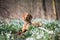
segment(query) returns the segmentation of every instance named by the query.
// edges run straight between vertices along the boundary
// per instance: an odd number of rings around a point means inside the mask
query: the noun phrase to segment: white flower
[[[7,33],[6,32],[7,38],[10,38],[11,34]]]
[[[39,35],[35,38],[40,39],[41,37],[41,35]]]
[[[10,39],[15,39],[13,37]]]
[[[25,40],[36,40],[33,38],[28,38]]]
[[[53,34],[53,31],[50,31],[47,33],[52,34]]]
[[[38,34],[36,38],[39,39],[43,37],[44,37],[44,32],[42,31],[39,35]]]

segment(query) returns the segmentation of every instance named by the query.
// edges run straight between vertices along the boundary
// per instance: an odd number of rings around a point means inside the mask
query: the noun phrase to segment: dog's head
[[[22,19],[27,22],[30,22],[32,19],[32,15],[28,13],[24,13],[22,16]]]

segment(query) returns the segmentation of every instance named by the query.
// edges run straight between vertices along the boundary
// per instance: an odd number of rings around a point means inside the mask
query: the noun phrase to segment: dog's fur
[[[38,22],[36,23],[37,22],[32,23],[31,21],[32,19],[32,15],[28,13],[26,13],[22,15],[22,19],[24,20],[24,24],[22,30],[23,31],[18,34],[21,34],[27,31],[28,30],[30,25],[37,26],[41,26],[42,24]]]

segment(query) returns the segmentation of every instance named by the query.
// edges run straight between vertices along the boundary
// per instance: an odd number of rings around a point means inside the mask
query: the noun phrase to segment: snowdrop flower
[[[60,23],[58,26],[60,27]]]
[[[28,38],[25,40],[36,40],[33,38]]]
[[[46,36],[43,37],[46,38]]]
[[[39,39],[43,37],[44,37],[44,32],[42,31],[39,35],[38,34],[36,38]]]
[[[52,31],[47,32],[50,34],[51,34],[55,33]]]
[[[38,31],[36,34],[39,35]]]
[[[3,31],[2,30],[1,35],[3,35]]]
[[[15,39],[13,37],[10,39]]]
[[[9,37],[10,39],[11,34],[10,33],[6,33],[8,39]]]
[[[35,38],[39,39],[42,38],[41,35],[39,35]]]

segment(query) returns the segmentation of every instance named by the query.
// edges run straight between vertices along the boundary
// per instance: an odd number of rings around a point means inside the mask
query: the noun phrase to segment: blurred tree
[[[56,9],[56,5],[55,2],[56,4],[55,0],[52,0],[53,8],[53,10],[56,20],[58,20],[58,14],[56,10],[58,9]]]

